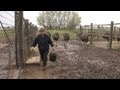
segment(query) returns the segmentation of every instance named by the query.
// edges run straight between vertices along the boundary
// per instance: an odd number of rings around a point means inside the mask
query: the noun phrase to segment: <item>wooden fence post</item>
[[[31,41],[32,35],[31,37],[32,29],[32,23],[30,22],[29,26],[30,24],[29,32],[29,46],[30,44],[29,48],[30,47],[32,42]]]
[[[114,32],[113,35],[115,41],[116,39],[116,31],[117,27],[115,25],[114,27]]]
[[[120,35],[120,27],[118,32],[119,32]]]
[[[115,22],[111,21],[110,32],[110,40],[109,49],[112,49],[112,45],[113,33],[113,29],[114,23]]]
[[[27,59],[29,54],[29,25],[28,21],[29,23],[28,19],[25,19],[25,23],[24,32],[25,37],[24,35],[25,42],[24,47],[25,47],[24,51],[25,49],[25,63]]]
[[[18,13],[19,12],[15,11],[15,49],[16,61],[16,67],[18,68],[19,67],[19,63],[18,52],[18,32],[17,34],[18,30]]]
[[[91,23],[91,27],[90,31],[91,29],[90,34],[90,44],[92,44],[92,36],[93,38],[92,34],[93,28],[93,23]]]
[[[26,32],[27,36],[27,41],[26,39],[27,45],[27,56],[29,56],[30,52],[30,48],[29,35],[30,34],[29,27],[29,20],[26,19],[26,30],[27,34]]]
[[[23,53],[23,32],[22,34],[23,30],[23,11],[19,11],[18,19],[19,18],[17,25],[18,23],[17,30],[17,38],[18,36],[17,40],[18,48],[18,53],[19,65],[23,67],[24,62]]]
[[[82,25],[80,25],[80,33],[82,30]]]
[[[97,30],[97,42],[99,39],[100,35],[99,31],[100,33],[100,25],[98,25]]]

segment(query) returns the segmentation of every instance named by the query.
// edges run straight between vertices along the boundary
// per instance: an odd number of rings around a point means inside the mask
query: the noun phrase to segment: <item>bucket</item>
[[[57,54],[55,52],[51,52],[50,54],[49,52],[49,59],[51,62],[55,62],[57,58]]]

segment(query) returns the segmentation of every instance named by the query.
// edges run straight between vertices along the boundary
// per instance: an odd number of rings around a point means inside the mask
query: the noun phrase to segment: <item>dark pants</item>
[[[43,64],[43,66],[46,66],[47,64],[47,60],[48,58],[47,57],[49,50],[39,50],[40,54]]]

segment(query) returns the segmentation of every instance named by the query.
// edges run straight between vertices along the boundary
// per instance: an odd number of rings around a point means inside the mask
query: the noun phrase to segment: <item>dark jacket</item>
[[[53,47],[53,43],[51,39],[46,35],[40,36],[42,35],[38,35],[34,40],[32,46],[34,47],[38,44],[39,51],[40,50],[49,50],[49,45],[50,43],[51,47]]]

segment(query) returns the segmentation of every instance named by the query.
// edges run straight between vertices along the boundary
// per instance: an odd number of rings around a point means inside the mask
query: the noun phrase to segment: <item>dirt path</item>
[[[71,41],[68,43],[68,47],[69,48],[65,49],[64,48],[61,41],[59,42],[58,43],[58,47],[56,50],[56,51],[58,55],[57,59],[58,63],[53,63],[49,61],[47,67],[46,71],[42,71],[39,62],[39,56],[35,57],[32,57],[32,58],[28,60],[26,67],[22,74],[21,79],[117,79],[119,78],[120,80],[120,52],[114,51],[112,51],[95,47],[91,46],[89,46],[89,44],[87,49],[83,49],[81,45],[77,42],[79,41]]]

